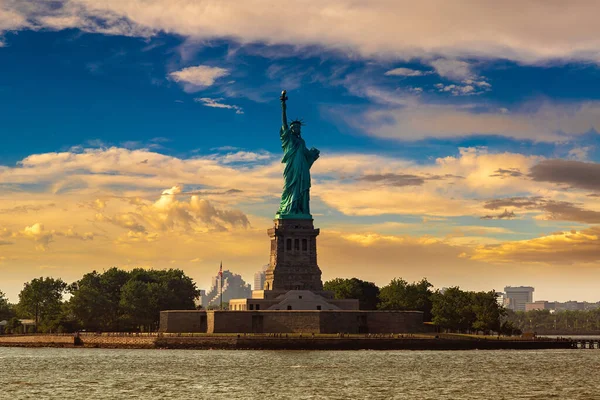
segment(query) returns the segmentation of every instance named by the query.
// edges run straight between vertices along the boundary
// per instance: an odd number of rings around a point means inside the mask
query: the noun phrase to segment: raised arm
[[[283,127],[287,130],[288,128],[287,116],[286,111],[286,101],[288,98],[286,95],[286,90],[283,90],[281,95],[280,98],[282,106],[282,123]]]

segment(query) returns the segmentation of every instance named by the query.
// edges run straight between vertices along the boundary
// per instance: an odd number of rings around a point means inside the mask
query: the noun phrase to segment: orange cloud
[[[587,263],[600,263],[600,226],[581,230],[582,231],[557,232],[537,238],[518,241],[510,241],[495,245],[482,246],[477,248],[470,259],[498,263],[530,263],[568,265]]]

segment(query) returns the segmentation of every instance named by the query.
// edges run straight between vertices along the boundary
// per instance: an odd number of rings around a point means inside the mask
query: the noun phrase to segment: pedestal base
[[[314,229],[313,219],[276,219],[274,227],[268,230],[271,242],[270,264],[266,272],[265,290],[283,291],[296,290],[307,290],[318,292],[324,290],[321,278],[321,271],[317,263],[316,237],[319,233],[319,229]]]

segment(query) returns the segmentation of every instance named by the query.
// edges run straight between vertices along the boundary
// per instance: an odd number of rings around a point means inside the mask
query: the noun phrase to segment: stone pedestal
[[[270,264],[267,270],[264,290],[273,291],[306,290],[317,292],[323,290],[323,284],[321,278],[321,271],[317,263],[317,255],[316,238],[319,233],[319,229],[314,229],[313,219],[276,219],[274,227],[268,230],[268,234],[271,240]]]

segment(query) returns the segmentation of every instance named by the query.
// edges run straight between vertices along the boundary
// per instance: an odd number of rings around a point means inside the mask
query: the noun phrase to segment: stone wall
[[[132,334],[124,334],[102,335],[86,334],[88,335],[80,335],[81,342],[84,347],[116,348],[124,348],[128,347],[135,348],[153,348],[157,337]]]
[[[225,311],[216,310],[212,311],[161,311],[161,318],[160,331],[169,333],[188,332],[227,333],[349,333],[353,334],[362,333],[415,333],[424,331],[423,313],[418,311],[286,311]]]
[[[320,330],[320,320],[318,311],[269,311],[260,316],[263,318],[263,332],[268,333],[318,333]]]
[[[196,332],[200,333],[203,332],[207,332],[207,313],[203,310],[175,310],[171,311],[164,311],[160,313],[160,332],[187,332],[191,333]]]
[[[252,327],[252,316],[255,312],[241,311],[224,311],[217,310],[213,311],[207,311],[207,333],[234,333],[253,332]]]
[[[404,333],[423,332],[425,328],[423,322],[423,313],[418,311],[379,311],[375,312],[369,312],[367,316],[369,333]]]
[[[74,345],[74,337],[71,333],[71,335],[4,335],[0,336],[0,344],[5,344],[9,345],[16,344],[26,344],[30,345],[39,344],[51,344]]]

